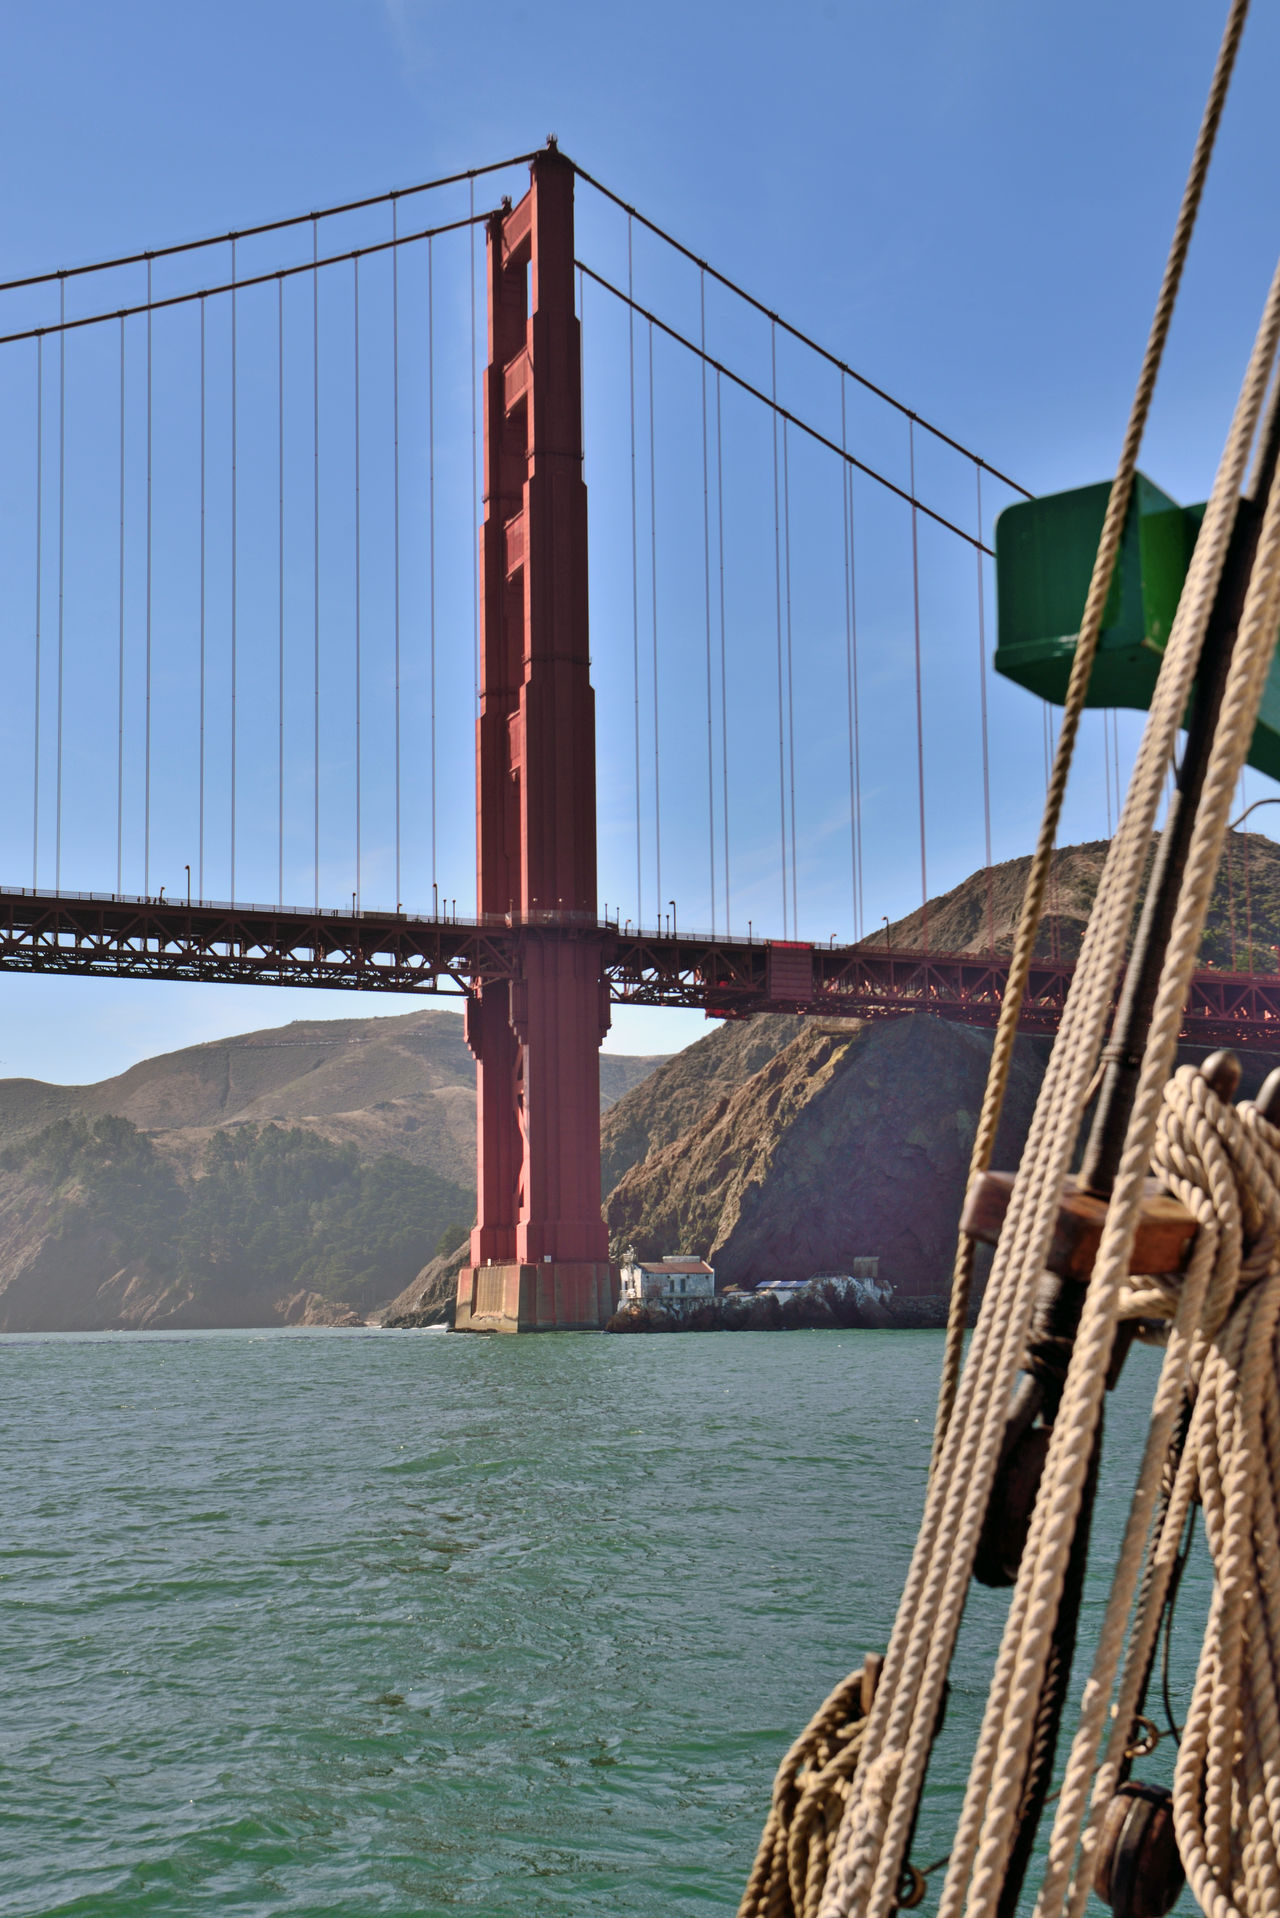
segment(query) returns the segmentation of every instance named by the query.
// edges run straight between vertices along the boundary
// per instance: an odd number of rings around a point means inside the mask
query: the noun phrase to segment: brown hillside
[[[878,1254],[882,1273],[906,1294],[937,1293],[945,1283],[992,1036],[915,1016],[885,1023],[812,1024],[740,1087],[717,1099],[687,1133],[630,1170],[608,1199],[607,1214],[612,1242],[653,1257],[676,1250],[699,1253],[716,1264],[718,1284],[749,1284],[770,1278],[804,1278],[819,1270],[843,1269],[855,1255]],[[1020,1041],[998,1151],[1000,1163],[1017,1163],[1047,1052],[1046,1041]]]
[[[606,1196],[630,1168],[653,1151],[679,1138],[699,1119],[707,1105],[742,1085],[807,1027],[807,1020],[786,1015],[762,1014],[751,1019],[716,1024],[706,1036],[660,1064],[607,1113],[602,1126],[602,1186]]]
[[[1203,962],[1220,968],[1276,972],[1280,956],[1280,845],[1259,833],[1231,833],[1211,901],[1202,948]],[[992,942],[997,953],[1010,952],[1030,861],[1022,857],[973,874],[952,891],[928,902],[927,941],[933,951],[986,952]],[[1062,848],[1055,855],[1047,911],[1037,938],[1037,956],[1075,959],[1096,892],[1107,852],[1106,840]],[[867,945],[917,948],[925,941],[925,915],[918,910],[867,940]]]
[[[364,1160],[389,1152],[471,1187],[474,1182],[474,1062],[464,1043],[459,1013],[423,1009],[395,1017],[303,1021],[207,1043],[143,1061],[116,1077],[88,1086],[60,1086],[29,1080],[0,1080],[0,1149],[72,1114],[124,1116],[186,1158],[219,1126],[268,1122],[305,1126],[338,1144],[352,1143]],[[663,1060],[606,1054],[601,1057],[601,1106],[605,1111]]]

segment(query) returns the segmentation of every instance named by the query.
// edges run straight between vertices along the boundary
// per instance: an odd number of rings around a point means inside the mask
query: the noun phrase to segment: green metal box
[[[994,662],[997,671],[1052,703],[1063,704],[1110,487],[1103,483],[1009,506],[998,518],[996,528],[998,644]],[[1204,509],[1203,504],[1182,508],[1141,474],[1137,475],[1087,697],[1088,706],[1148,709]],[[1273,659],[1248,763],[1280,780],[1280,665]]]

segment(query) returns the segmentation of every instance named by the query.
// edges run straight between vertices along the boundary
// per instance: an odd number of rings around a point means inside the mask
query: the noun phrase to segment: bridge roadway
[[[247,984],[464,994],[481,980],[519,976],[522,943],[547,937],[598,940],[613,1004],[687,1007],[730,1019],[765,1011],[865,1018],[920,1012],[980,1027],[996,1023],[1007,972],[1006,958],[856,945],[836,946],[638,931],[616,923],[549,914],[526,924],[369,911],[351,912],[0,888],[0,970]],[[1280,977],[1205,970],[1195,976],[1182,1033],[1187,1041],[1280,1048]],[[1069,963],[1035,963],[1020,1026],[1028,1032],[1056,1031],[1074,969]]]

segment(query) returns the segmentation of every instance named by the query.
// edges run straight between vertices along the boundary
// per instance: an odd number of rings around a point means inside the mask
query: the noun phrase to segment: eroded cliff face
[[[883,1275],[907,1296],[945,1290],[991,1043],[990,1034],[915,1016],[885,1023],[811,1024],[748,1080],[707,1107],[689,1131],[628,1171],[610,1196],[605,1212],[615,1248],[633,1244],[644,1257],[685,1250],[711,1259],[721,1286],[845,1269],[854,1256],[877,1255]],[[1026,1040],[1018,1048],[997,1153],[998,1163],[1017,1164],[1047,1053],[1043,1042]]]

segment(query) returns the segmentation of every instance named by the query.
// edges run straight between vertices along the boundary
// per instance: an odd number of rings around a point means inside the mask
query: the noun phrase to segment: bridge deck
[[[430,918],[372,911],[355,913],[135,897],[0,889],[0,970],[230,983],[462,994],[481,980],[518,976],[522,943],[549,935],[599,941],[612,1001],[623,1004],[688,1007],[726,1018],[770,1011],[864,1018],[923,1012],[967,1024],[990,1027],[998,1016],[1008,968],[1003,957],[639,932],[615,924],[540,916],[537,923]],[[1186,1040],[1280,1048],[1280,977],[1205,970],[1195,976],[1182,1030]],[[1034,964],[1021,1023],[1026,1031],[1052,1033],[1057,1028],[1074,970],[1068,963]]]

